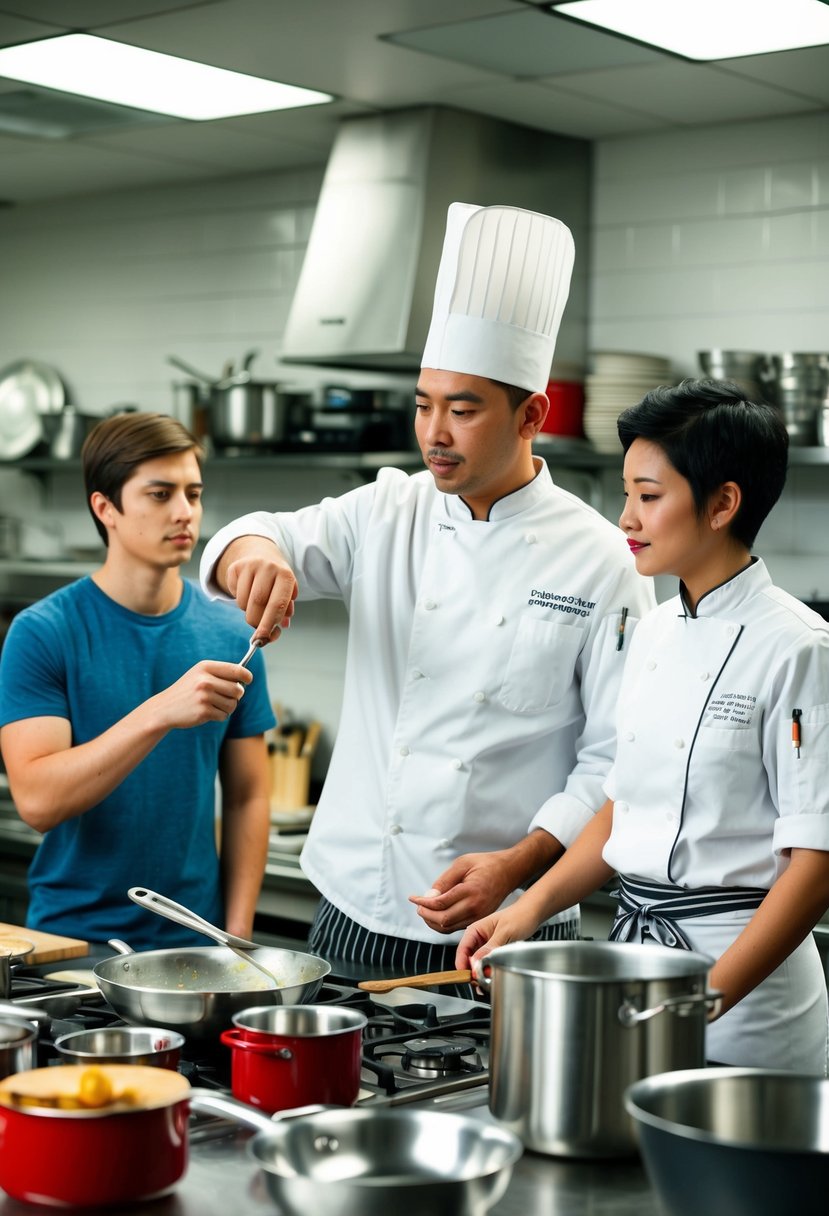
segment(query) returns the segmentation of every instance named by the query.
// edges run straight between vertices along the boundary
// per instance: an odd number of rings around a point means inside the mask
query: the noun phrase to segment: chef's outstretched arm
[[[463,969],[469,968],[471,959],[481,957],[497,946],[528,938],[550,916],[578,903],[606,883],[615,871],[603,861],[602,852],[611,832],[613,803],[608,799],[557,863],[535,883],[513,904],[469,925],[459,943],[456,955],[456,967]]]
[[[222,552],[213,569],[213,580],[221,590],[233,598],[245,614],[245,618],[255,631],[254,636],[265,642],[276,639],[290,624],[298,589],[296,577],[288,562],[274,541],[261,535],[244,535],[233,540]]]
[[[722,1003],[714,1013],[719,1016],[735,1005],[773,972],[806,938],[829,905],[829,852],[793,847],[789,866],[775,882],[760,906],[732,944],[719,958],[710,972],[710,988],[723,994]]]

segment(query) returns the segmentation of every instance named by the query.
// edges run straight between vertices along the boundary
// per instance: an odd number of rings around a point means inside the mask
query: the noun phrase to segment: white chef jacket
[[[493,504],[488,522],[474,520],[462,498],[438,492],[431,474],[382,469],[374,483],[293,513],[253,513],[224,528],[208,543],[201,566],[205,588],[218,593],[209,576],[223,549],[240,534],[260,534],[275,539],[297,576],[300,599],[343,598],[350,617],[342,714],[330,768],[300,863],[310,879],[327,899],[369,931],[445,944],[460,936],[434,933],[406,898],[425,889],[461,853],[508,848],[525,832],[542,826],[567,846],[604,801],[602,786],[614,756],[613,717],[625,653],[617,647],[622,609],[628,609],[625,648],[638,618],[654,604],[651,582],[637,575],[622,534],[587,504],[555,486],[545,463],[538,460],[533,482]]]
[[[690,616],[680,596],[662,604],[641,623],[632,640],[617,712],[617,756],[604,789],[614,802],[612,830],[602,856],[616,871],[632,877],[694,889],[711,887],[768,889],[787,866],[789,848],[829,849],[829,628],[822,618],[773,584],[763,562],[755,559],[745,570],[704,596]],[[772,975],[707,1030],[707,1058],[721,1063],[785,1068],[824,1075],[826,1068],[827,1020],[826,986],[816,946],[810,936]],[[718,959],[752,917],[752,911],[682,920],[679,925],[694,949]],[[792,710],[802,710],[800,757],[792,746]]]
[[[617,757],[604,789],[614,801],[613,828],[603,858],[619,872],[684,887],[770,887],[788,863],[784,851],[794,847],[829,850],[829,624],[799,601],[773,585],[763,561],[757,561],[700,600],[695,617],[687,613],[679,596],[659,606],[638,629],[631,643],[617,715]],[[791,743],[793,709],[801,709],[802,749],[798,759]]]

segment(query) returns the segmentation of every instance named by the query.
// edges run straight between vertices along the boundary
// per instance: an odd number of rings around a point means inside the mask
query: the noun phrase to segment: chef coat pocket
[[[528,616],[521,618],[499,694],[500,703],[511,712],[528,714],[541,712],[559,703],[572,686],[575,666],[583,640],[583,633],[578,627]]]
[[[748,751],[755,750],[759,755],[759,741],[756,731],[750,727],[729,728],[718,726],[702,726],[699,731],[698,742],[700,746],[735,751]]]

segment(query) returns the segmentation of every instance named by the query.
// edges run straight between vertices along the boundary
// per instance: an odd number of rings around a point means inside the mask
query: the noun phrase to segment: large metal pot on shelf
[[[253,350],[246,354],[237,372],[232,361],[227,361],[219,377],[208,376],[176,356],[168,356],[168,362],[191,375],[194,379],[186,386],[176,386],[177,403],[187,407],[196,419],[200,419],[202,409],[206,417],[206,429],[213,444],[218,448],[268,448],[280,445],[286,438],[290,394],[276,381],[254,379],[251,369],[259,351]]]
[[[829,354],[785,352],[766,357],[762,362],[760,374],[768,399],[781,411],[789,433],[790,445],[813,446],[824,441],[825,428],[821,415],[829,406]]]

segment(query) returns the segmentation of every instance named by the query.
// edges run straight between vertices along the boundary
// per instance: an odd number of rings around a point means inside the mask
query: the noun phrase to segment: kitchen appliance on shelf
[[[354,388],[341,385],[328,385],[323,389],[321,403],[311,407],[288,434],[288,446],[292,451],[341,452],[393,451],[411,447],[414,441],[413,428],[413,414],[410,395],[386,389]]]

